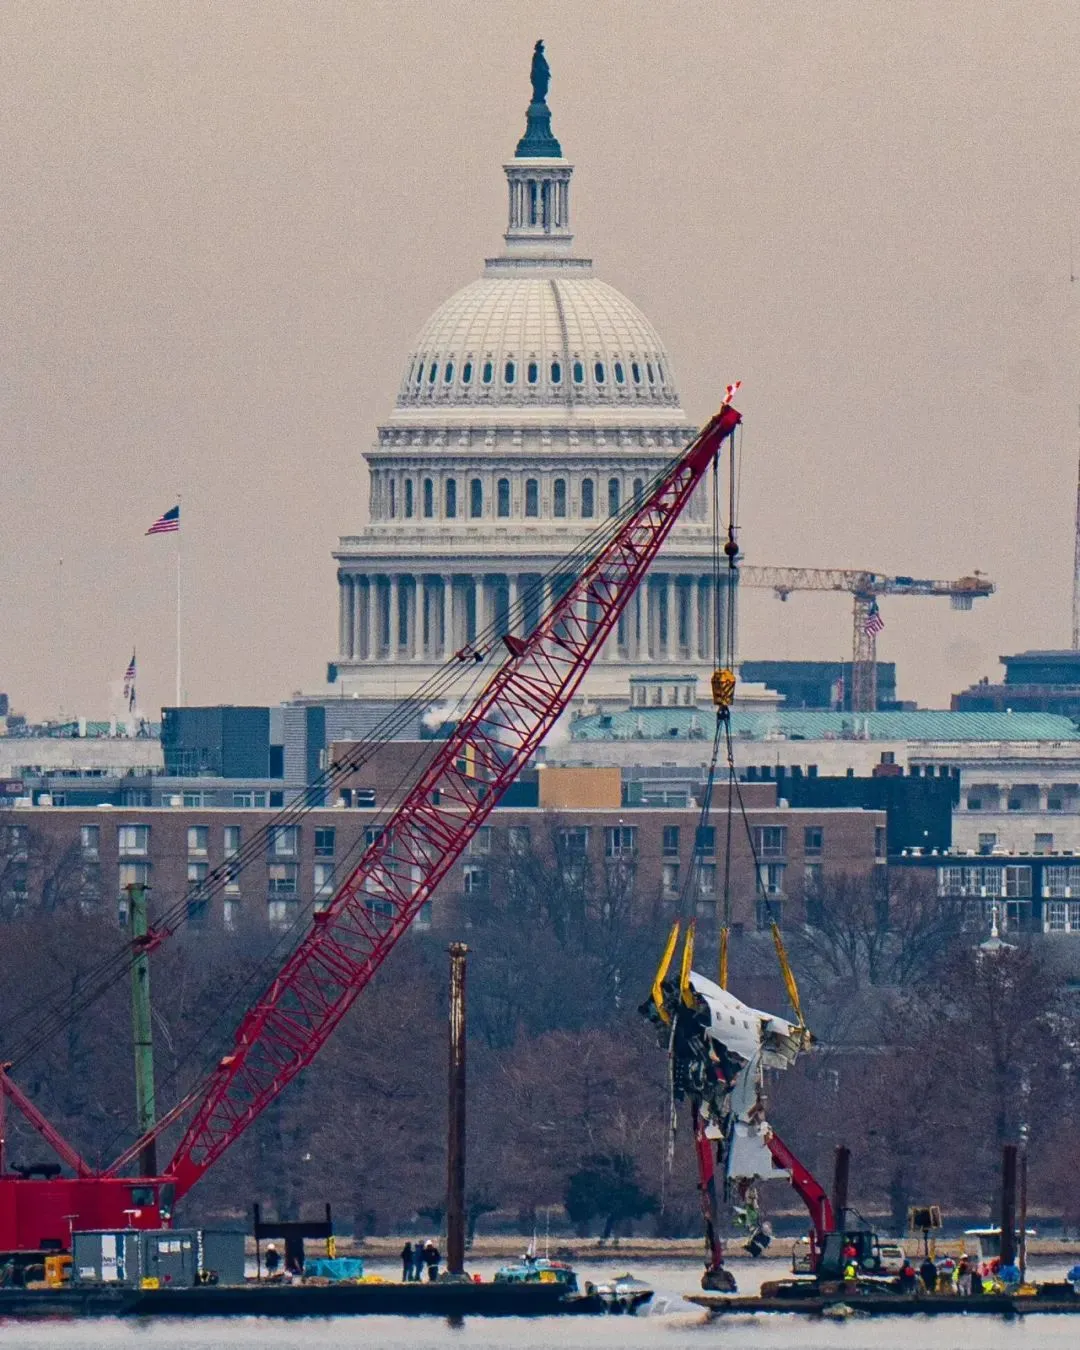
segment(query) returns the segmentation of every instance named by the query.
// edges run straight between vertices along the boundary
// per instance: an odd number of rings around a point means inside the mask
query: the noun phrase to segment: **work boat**
[[[584,1292],[580,1291],[576,1271],[567,1262],[536,1256],[527,1251],[517,1262],[500,1267],[493,1278],[495,1283],[534,1283],[557,1284],[563,1288],[567,1299],[590,1304],[600,1303],[610,1314],[632,1313],[652,1299],[654,1292],[651,1287],[627,1274],[598,1285],[586,1282]]]

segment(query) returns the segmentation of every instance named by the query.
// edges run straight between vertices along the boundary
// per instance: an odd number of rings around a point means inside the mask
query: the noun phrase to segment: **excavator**
[[[87,976],[78,995],[49,1003],[38,996],[25,1010],[30,1029],[17,1040],[13,1023],[4,1026],[0,1056],[0,1256],[69,1250],[73,1231],[126,1228],[155,1229],[171,1224],[177,1204],[312,1060],[460,857],[501,797],[562,715],[683,510],[741,421],[730,386],[722,406],[696,437],[655,478],[640,499],[630,501],[559,564],[559,576],[572,578],[535,621],[527,598],[455,657],[414,695],[408,713],[434,706],[463,671],[477,690],[416,780],[397,805],[385,811],[325,908],[310,913],[288,955],[238,1022],[231,1045],[180,1098],[108,1166],[92,1166],[50,1122],[13,1076],[48,1037],[87,1012],[90,1003],[186,923],[191,899],[204,909],[247,862],[264,856],[270,832],[293,823],[360,765],[375,737],[325,774],[245,845],[242,855],[217,869],[192,892],[162,908],[133,944]],[[60,1163],[11,1170],[5,1158],[4,1105],[16,1108],[59,1156]],[[166,1166],[158,1169],[155,1149],[164,1132],[184,1121],[182,1134]],[[391,714],[380,735],[390,741],[402,721]]]
[[[693,921],[688,925],[679,964],[674,966],[681,925],[674,922],[648,996],[639,1011],[654,1027],[669,1056],[673,1117],[676,1102],[688,1100],[705,1236],[705,1268],[701,1281],[703,1290],[736,1292],[736,1280],[724,1262],[724,1248],[719,1231],[718,1167],[721,1172],[724,1196],[732,1202],[735,1216],[750,1232],[744,1247],[753,1256],[759,1256],[771,1242],[770,1229],[761,1219],[757,1188],[760,1182],[786,1178],[805,1205],[810,1218],[809,1246],[805,1269],[815,1289],[824,1281],[840,1281],[853,1259],[861,1277],[878,1277],[884,1272],[877,1237],[847,1206],[848,1149],[839,1148],[833,1198],[765,1119],[763,1077],[765,1069],[787,1069],[812,1041],[777,924],[772,927],[782,973],[796,1012],[797,1022],[747,1006],[727,989],[692,970],[695,930]],[[726,946],[722,946],[721,974],[726,977]],[[790,1281],[782,1292],[793,1293]]]

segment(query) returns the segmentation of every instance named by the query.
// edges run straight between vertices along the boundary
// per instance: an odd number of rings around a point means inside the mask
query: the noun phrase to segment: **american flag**
[[[134,649],[132,657],[126,670],[124,678],[123,693],[128,702],[129,711],[134,708],[136,695],[135,690],[136,666],[136,657]]]
[[[179,503],[159,517],[145,533],[149,535],[179,531],[180,509]]]
[[[881,615],[876,599],[873,599],[862,629],[867,637],[875,637],[884,629],[885,623]]]

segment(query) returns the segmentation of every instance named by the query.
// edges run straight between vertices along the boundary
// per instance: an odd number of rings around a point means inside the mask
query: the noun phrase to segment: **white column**
[[[690,660],[695,662],[700,659],[699,624],[699,580],[695,574],[691,579],[688,600],[688,647]]]
[[[365,627],[367,648],[366,653],[366,659],[373,661],[378,658],[378,638],[377,615],[378,590],[376,578],[369,574],[365,587],[366,597]]]
[[[422,598],[421,593],[422,578],[414,573],[406,582],[411,581],[411,585],[407,584],[405,588],[407,625],[406,648],[408,658],[414,662],[418,659],[421,648],[421,635],[418,631]]]
[[[522,631],[522,620],[518,610],[520,599],[520,578],[518,573],[508,575],[508,595],[509,615],[508,632],[517,633]]]
[[[389,606],[389,658],[392,662],[399,658],[400,638],[399,607],[399,576],[395,574],[390,577]]]
[[[339,582],[339,653],[343,658],[349,654],[346,642],[347,626],[348,580],[343,575]]]
[[[702,630],[705,657],[710,661],[715,659],[716,649],[714,635],[714,624],[715,604],[712,577],[706,579],[702,597],[702,603],[704,608]]]
[[[452,585],[452,575],[444,574],[442,581],[441,614],[442,629],[440,634],[441,642],[440,650],[443,660],[448,659],[455,649],[453,640]]]
[[[667,635],[665,656],[668,661],[674,663],[678,656],[678,594],[675,575],[671,572],[667,576]]]
[[[352,607],[351,605],[353,631],[352,636],[352,655],[355,660],[361,656],[362,624],[362,588],[360,576],[353,576],[352,581]]]

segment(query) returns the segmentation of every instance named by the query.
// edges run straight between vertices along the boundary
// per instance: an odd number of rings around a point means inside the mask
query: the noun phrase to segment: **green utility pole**
[[[141,1136],[153,1128],[156,1118],[150,991],[150,974],[146,938],[148,933],[147,888],[140,884],[129,884],[126,888],[129,898],[129,919],[132,937],[133,962],[132,967],[132,1015],[138,1132]],[[150,1140],[139,1154],[139,1173],[143,1176],[157,1176],[156,1141]]]

